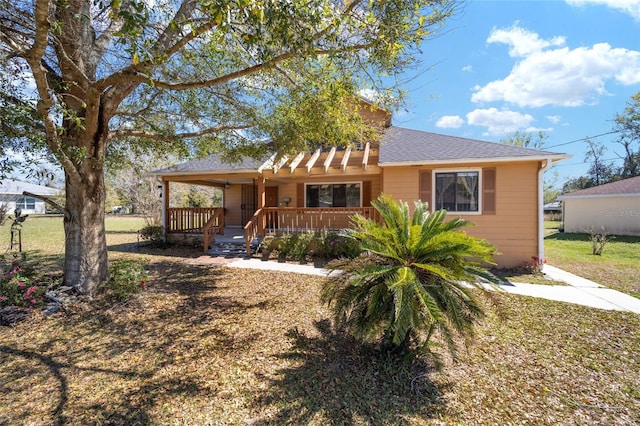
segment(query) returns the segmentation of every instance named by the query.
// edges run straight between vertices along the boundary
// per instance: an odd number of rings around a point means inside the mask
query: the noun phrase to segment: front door
[[[265,187],[265,207],[278,207],[278,187],[274,187],[268,186],[270,187]]]
[[[278,207],[278,187],[265,187],[265,207]],[[266,227],[272,229],[278,229],[277,222],[278,224],[277,216],[277,212],[271,212],[267,217]]]
[[[241,208],[242,222],[243,226],[249,221],[257,209],[258,200],[257,187],[254,185],[242,185],[241,204]]]

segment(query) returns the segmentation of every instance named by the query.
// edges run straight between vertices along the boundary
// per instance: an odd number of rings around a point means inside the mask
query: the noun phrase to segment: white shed
[[[40,199],[22,195],[26,191],[38,195],[49,197],[59,194],[62,190],[10,179],[4,179],[0,181],[0,206],[6,206],[8,214],[13,214],[16,208],[20,208],[23,214],[45,214],[45,202]]]
[[[593,227],[594,231],[599,232],[604,227],[608,234],[623,235],[640,235],[640,176],[561,195],[559,199],[563,201],[564,225],[565,232],[587,232]]]

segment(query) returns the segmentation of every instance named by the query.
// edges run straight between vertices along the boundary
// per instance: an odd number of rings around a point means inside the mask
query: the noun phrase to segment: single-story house
[[[381,124],[382,135],[378,142],[362,142],[359,146],[342,149],[331,147],[280,159],[274,157],[261,161],[245,159],[237,163],[227,163],[216,155],[151,172],[163,186],[163,225],[167,236],[192,232],[204,235],[205,253],[215,233],[229,226],[244,227],[248,252],[250,239],[266,233],[325,228],[345,228],[349,226],[349,217],[356,213],[375,218],[376,213],[369,203],[383,192],[412,205],[415,200],[427,201],[432,209],[446,209],[451,217],[458,216],[473,222],[477,225],[466,229],[469,234],[485,238],[497,246],[500,253],[495,259],[500,267],[516,267],[535,256],[543,258],[543,172],[554,163],[569,156],[562,154],[433,133],[392,126],[390,114],[381,110],[368,110],[368,119]],[[223,189],[223,208],[197,209],[175,208],[169,205],[169,191],[171,182],[216,186]]]
[[[543,207],[543,210],[545,214],[560,214],[562,211],[562,202],[560,201],[556,201],[545,204]]]
[[[58,195],[63,190],[10,179],[0,180],[0,206],[6,206],[8,214],[13,214],[17,208],[21,209],[23,214],[44,214],[46,211],[44,201],[38,198],[30,196],[26,196],[22,193],[26,192],[47,197]]]
[[[595,232],[601,232],[603,228],[610,234],[621,235],[640,235],[640,176],[630,178],[589,188],[565,194],[560,197],[564,204],[563,214],[564,228],[565,232],[589,232],[592,227]]]

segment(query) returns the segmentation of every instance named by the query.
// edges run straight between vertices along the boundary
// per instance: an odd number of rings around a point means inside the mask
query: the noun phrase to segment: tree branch
[[[23,195],[26,196],[40,199],[42,200],[53,207],[54,209],[63,214],[65,213],[65,209],[61,205],[54,201],[50,198],[46,196],[40,195],[35,194],[24,190]]]
[[[33,43],[29,49],[22,55],[29,65],[31,69],[40,99],[37,104],[37,111],[42,117],[44,124],[47,144],[55,155],[60,161],[69,175],[76,179],[80,179],[80,175],[72,162],[61,149],[57,134],[57,128],[55,120],[50,111],[55,103],[49,83],[49,72],[44,61],[44,55],[48,41],[50,28],[49,17],[49,9],[50,5],[49,0],[36,0],[34,15],[35,28],[35,33]]]
[[[108,139],[131,137],[142,138],[161,141],[169,141],[177,138],[184,139],[193,138],[218,133],[227,130],[238,130],[247,129],[253,127],[252,125],[245,124],[243,125],[225,125],[212,127],[194,132],[188,132],[169,135],[164,135],[141,130],[119,130],[110,133]]]

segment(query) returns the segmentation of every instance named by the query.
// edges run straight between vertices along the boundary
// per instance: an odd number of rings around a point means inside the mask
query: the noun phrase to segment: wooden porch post
[[[168,224],[167,218],[169,207],[169,201],[170,197],[169,188],[169,181],[163,180],[162,195],[162,212],[161,223],[163,230],[165,241],[167,234],[168,228],[169,222]]]
[[[257,179],[257,203],[258,211],[264,208],[266,203],[265,184],[265,177],[260,175]],[[265,214],[262,214],[258,224],[258,234],[262,236],[266,235],[265,234],[266,220]]]

